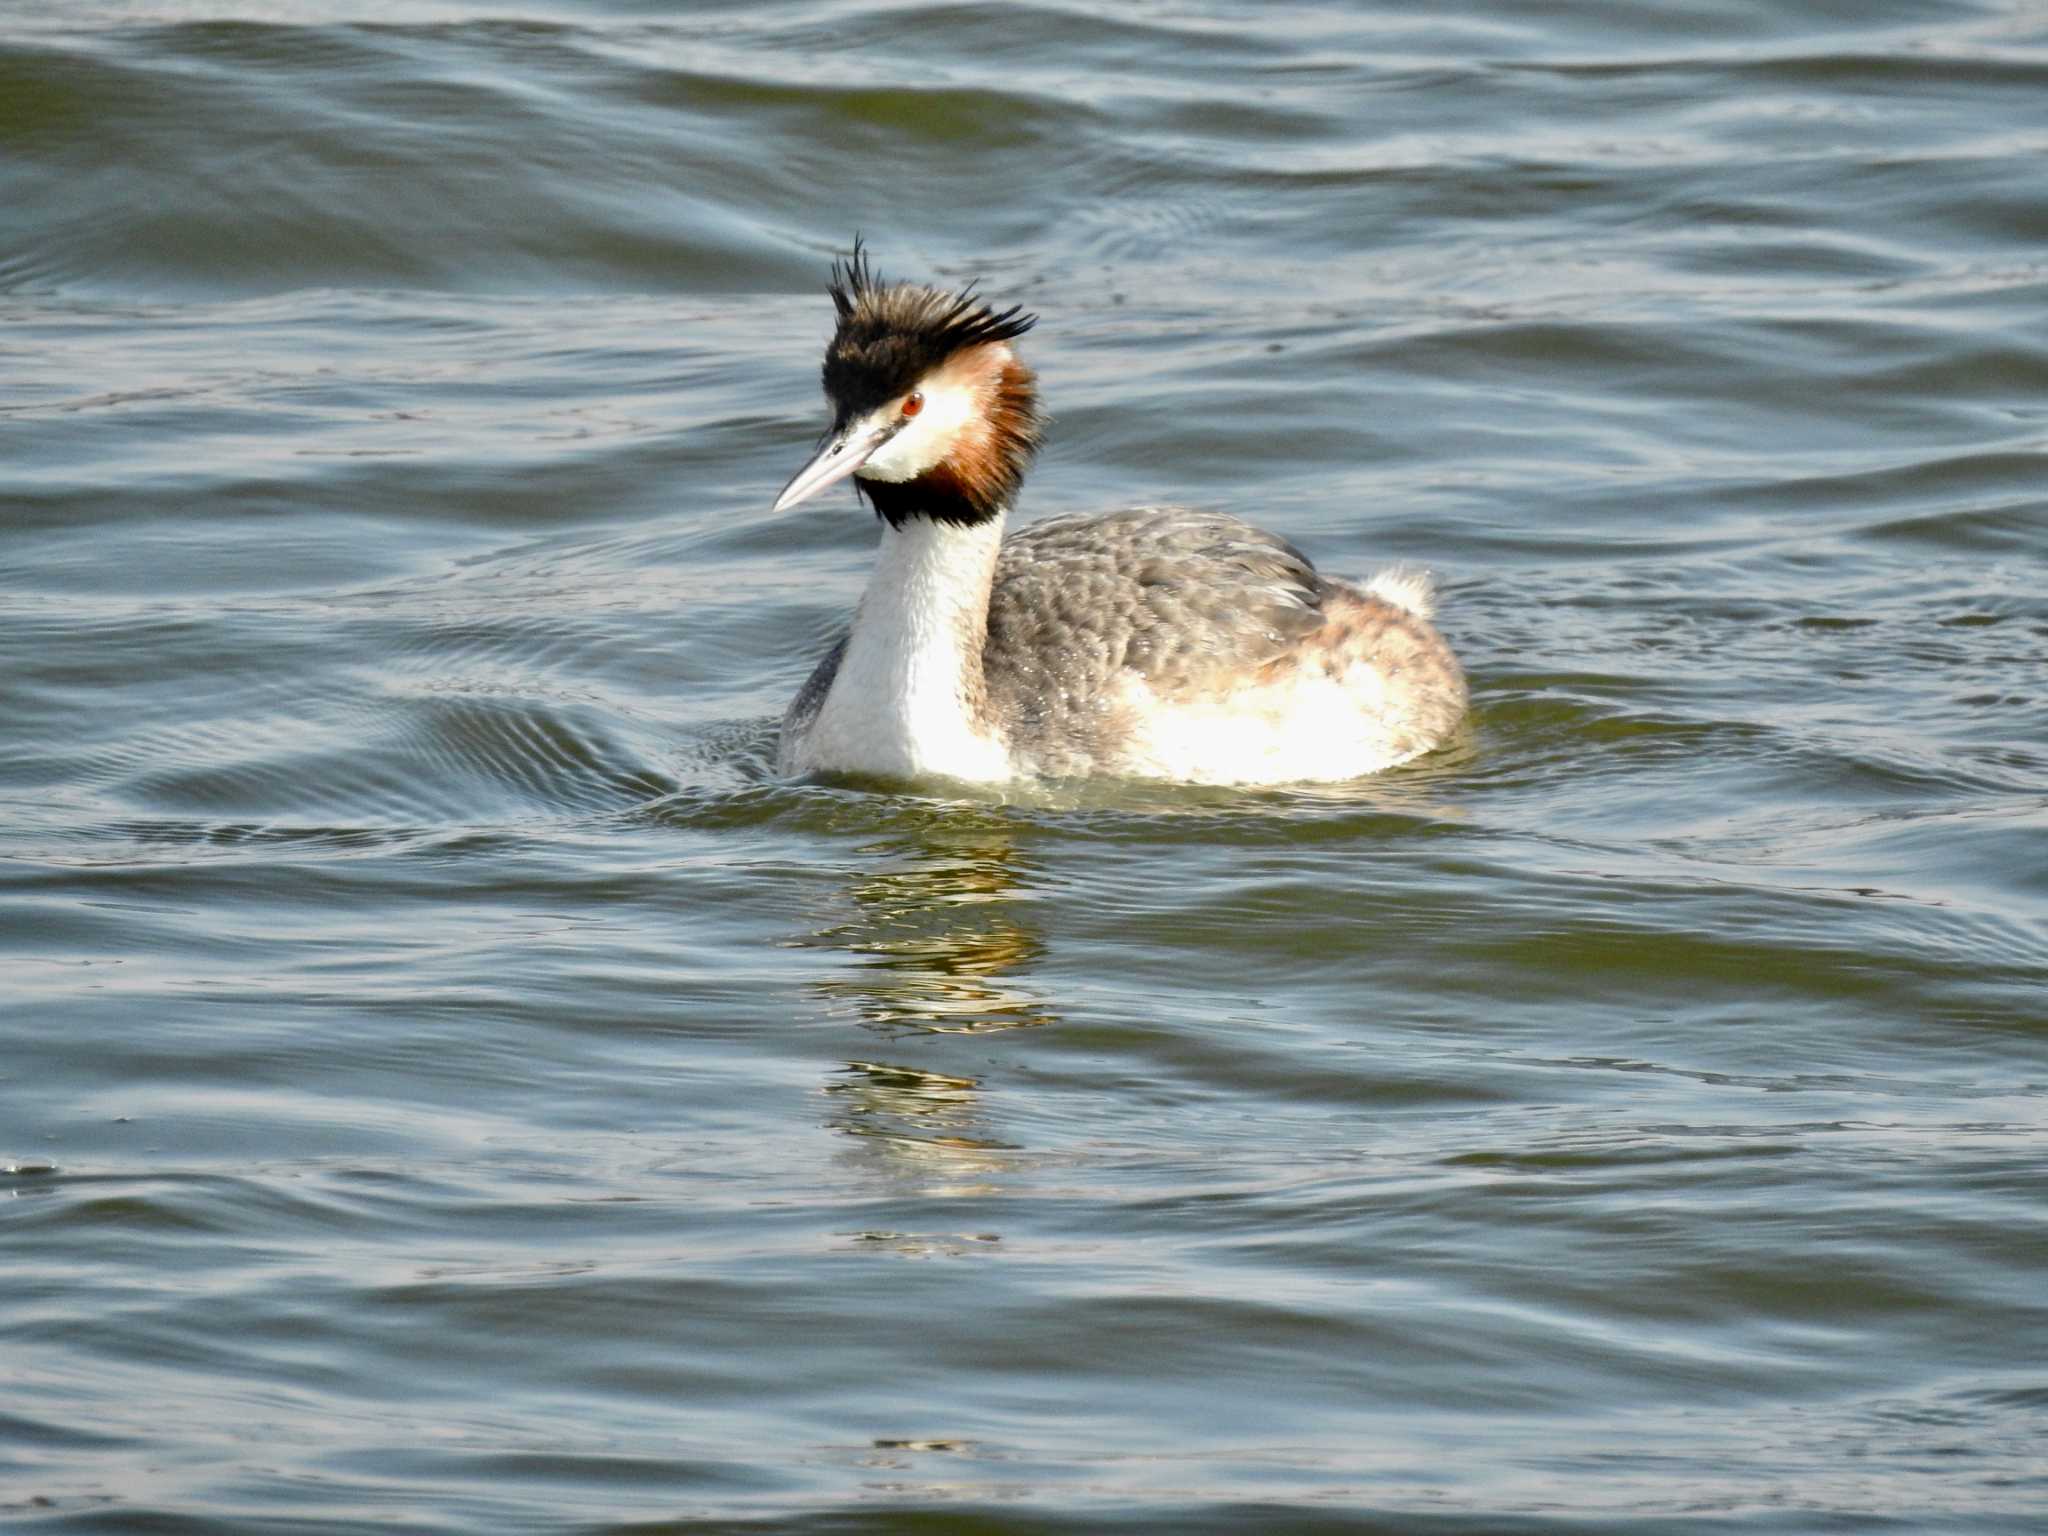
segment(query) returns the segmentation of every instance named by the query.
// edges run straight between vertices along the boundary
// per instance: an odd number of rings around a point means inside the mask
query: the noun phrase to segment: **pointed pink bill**
[[[830,434],[816,454],[785,486],[771,509],[771,513],[781,513],[807,500],[820,491],[854,474],[893,434],[887,427],[859,435],[857,429]]]

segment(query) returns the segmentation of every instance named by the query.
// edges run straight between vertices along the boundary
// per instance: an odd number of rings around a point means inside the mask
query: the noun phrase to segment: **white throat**
[[[883,522],[880,549],[834,681],[799,751],[799,768],[905,777],[941,776],[982,781],[1007,779],[1012,773],[1004,741],[984,713],[982,658],[990,593],[1005,519],[1000,515],[968,528],[913,515],[896,528]]]

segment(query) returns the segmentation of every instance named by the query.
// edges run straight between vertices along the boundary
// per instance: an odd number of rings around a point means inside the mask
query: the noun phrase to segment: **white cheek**
[[[903,482],[917,478],[947,457],[962,431],[975,413],[975,400],[968,390],[948,387],[926,389],[923,409],[858,470],[860,477],[887,482]],[[878,425],[893,418],[887,413],[878,413],[861,426]]]

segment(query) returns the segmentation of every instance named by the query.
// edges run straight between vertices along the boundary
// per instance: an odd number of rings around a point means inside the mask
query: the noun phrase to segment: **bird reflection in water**
[[[897,1057],[918,1037],[980,1035],[1052,1024],[1056,1017],[1019,978],[1044,954],[1043,941],[1020,920],[1033,900],[1032,870],[1016,846],[1015,826],[1002,811],[936,805],[917,809],[914,821],[860,851],[874,862],[853,875],[828,924],[792,943],[800,947],[841,950],[855,959],[846,971],[813,984],[829,1013],[848,1018],[898,1047]],[[989,1130],[979,1077],[939,1071],[902,1060],[865,1059],[865,1053],[834,1073],[824,1088],[833,1109],[828,1123],[849,1135],[884,1139],[896,1153],[957,1177],[1008,1165],[1015,1146]]]

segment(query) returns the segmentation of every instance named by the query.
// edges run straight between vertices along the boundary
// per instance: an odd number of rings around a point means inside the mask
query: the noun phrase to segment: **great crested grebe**
[[[1459,663],[1429,620],[1433,593],[1426,576],[1394,570],[1356,586],[1322,576],[1293,544],[1222,513],[1163,506],[1049,519],[1005,537],[1004,523],[1041,436],[1034,376],[1011,347],[1037,317],[922,285],[881,283],[857,242],[850,258],[833,264],[830,294],[839,319],[822,370],[833,421],[818,451],[779,494],[778,514],[849,476],[882,521],[880,554],[850,628],[824,656],[785,714],[779,769],[992,782],[1039,776],[1109,775],[1212,785],[1348,780],[1413,758],[1444,742],[1466,710],[1466,687]]]

